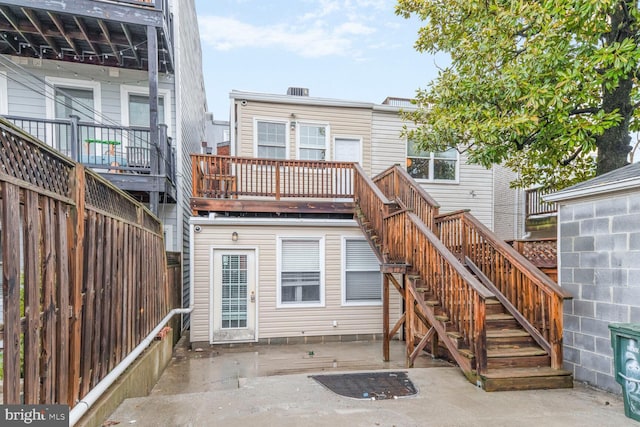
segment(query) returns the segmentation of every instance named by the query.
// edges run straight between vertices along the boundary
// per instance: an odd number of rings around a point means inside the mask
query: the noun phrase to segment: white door
[[[361,163],[361,140],[354,138],[334,138],[334,160],[337,161],[352,162]],[[342,170],[335,178],[335,184],[336,190],[343,194],[351,194],[353,190],[353,176],[351,170]],[[340,198],[336,201],[348,201],[348,198]]]
[[[256,321],[255,257],[255,252],[251,250],[236,250],[214,249],[213,254],[213,342],[255,341]]]
[[[354,162],[361,163],[361,140],[353,138],[335,138],[334,143],[334,160],[339,161]]]

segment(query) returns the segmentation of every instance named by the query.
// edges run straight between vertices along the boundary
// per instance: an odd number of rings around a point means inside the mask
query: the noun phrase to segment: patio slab
[[[281,345],[206,349],[201,352],[190,351],[183,346],[176,349],[174,359],[148,397],[127,399],[108,419],[123,425],[150,426],[335,426],[514,426],[638,426],[637,422],[625,417],[622,398],[576,383],[574,389],[503,392],[488,393],[471,385],[456,366],[421,355],[418,359],[415,368],[404,369],[403,346],[398,342],[392,342],[392,362],[381,362],[381,343],[355,343],[300,345]],[[405,369],[419,392],[413,396],[382,400],[353,399],[335,394],[311,378],[312,373],[362,372]]]

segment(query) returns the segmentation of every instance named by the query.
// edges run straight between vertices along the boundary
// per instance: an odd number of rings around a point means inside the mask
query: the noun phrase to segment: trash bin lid
[[[609,325],[609,329],[614,332],[618,332],[636,335],[640,336],[640,323],[615,323]]]

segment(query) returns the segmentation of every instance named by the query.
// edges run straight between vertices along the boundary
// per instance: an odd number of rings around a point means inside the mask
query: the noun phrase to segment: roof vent
[[[289,87],[287,90],[287,95],[296,96],[309,96],[309,90],[308,88],[294,87]]]

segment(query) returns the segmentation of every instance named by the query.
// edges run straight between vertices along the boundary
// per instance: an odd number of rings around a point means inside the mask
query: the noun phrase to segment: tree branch
[[[594,107],[590,107],[588,108],[577,108],[569,112],[569,115],[590,114],[596,114],[599,110],[599,108]]]
[[[632,111],[636,110],[636,109],[640,108],[640,101],[636,103],[632,106]]]
[[[583,147],[581,146],[576,149],[576,150],[570,157],[561,161],[561,165],[564,166],[566,166],[570,164],[582,151]]]

